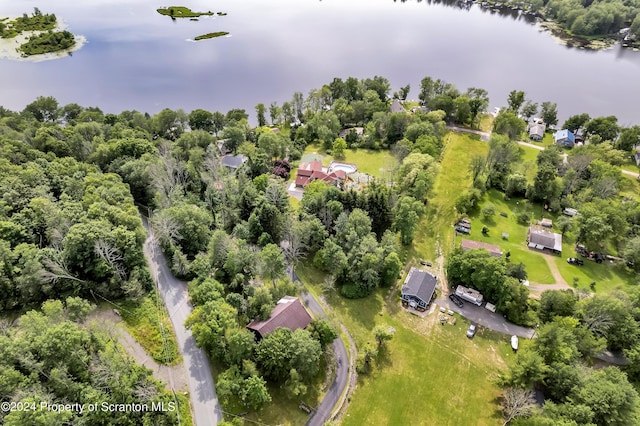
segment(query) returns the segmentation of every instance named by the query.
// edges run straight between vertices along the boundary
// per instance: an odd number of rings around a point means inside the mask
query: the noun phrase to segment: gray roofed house
[[[540,141],[544,138],[544,134],[546,129],[546,126],[542,120],[538,119],[530,122],[528,129],[529,138],[535,141]]]
[[[306,328],[312,320],[312,318],[302,304],[299,298],[290,296],[285,296],[277,302],[268,319],[263,321],[255,320],[248,324],[247,328],[255,333],[257,340],[281,327],[288,328],[293,331]]]
[[[413,267],[409,272],[402,287],[401,292],[402,301],[404,306],[408,306],[416,309],[422,311],[426,310],[430,303],[434,295],[437,282],[437,277],[417,268]]]
[[[562,250],[562,235],[560,234],[554,233],[537,226],[530,226],[527,240],[529,249],[530,248],[541,250],[548,250],[556,254],[561,254]]]
[[[395,113],[402,112],[406,112],[403,106],[399,100],[395,99],[396,100],[393,100],[390,106],[390,112]]]
[[[635,153],[634,158],[637,165],[638,166],[640,167],[640,151],[639,151]]]
[[[226,155],[222,157],[221,161],[222,165],[226,167],[234,170],[238,168],[248,160],[248,158],[240,153],[236,155]]]

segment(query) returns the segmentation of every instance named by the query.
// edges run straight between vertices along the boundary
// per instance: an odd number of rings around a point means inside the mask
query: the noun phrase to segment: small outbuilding
[[[434,296],[437,283],[437,277],[423,270],[414,267],[410,269],[401,290],[401,295],[403,306],[413,308],[420,311],[424,311],[428,308]]]
[[[567,208],[563,209],[563,214],[572,217],[578,215],[578,211],[576,209],[572,208]]]
[[[462,285],[458,285],[455,290],[455,295],[461,298],[478,306],[481,306],[483,302],[483,295],[475,289],[468,288]]]
[[[547,218],[545,218],[540,221],[540,225],[546,228],[552,228],[553,224],[552,220]]]
[[[255,334],[258,341],[263,337],[281,327],[287,328],[293,331],[306,328],[312,320],[310,315],[297,297],[285,296],[279,300],[272,311],[270,316],[267,320],[261,321],[255,320],[248,324],[247,328]]]
[[[575,144],[575,135],[571,131],[567,129],[563,129],[555,133],[554,138],[555,143],[564,147],[572,148]]]
[[[549,251],[555,254],[562,254],[562,236],[563,235],[551,232],[538,226],[531,226],[529,229],[527,241],[529,248],[546,251]]]
[[[465,251],[476,249],[482,249],[486,250],[494,257],[501,257],[502,253],[499,246],[487,243],[465,239],[462,239],[461,244],[461,248]]]
[[[636,163],[639,168],[640,166],[640,151],[638,151],[634,154],[634,158]]]

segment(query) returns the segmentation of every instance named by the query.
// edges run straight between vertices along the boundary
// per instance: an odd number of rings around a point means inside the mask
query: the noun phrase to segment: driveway
[[[479,130],[460,127],[454,126],[446,126],[447,129],[452,131],[469,133],[478,135],[482,141],[488,141],[490,138],[491,132],[484,132]]]
[[[531,338],[534,333],[534,329],[518,326],[510,323],[506,321],[502,314],[491,312],[483,307],[480,307],[465,301],[462,309],[451,302],[447,297],[436,299],[437,304],[458,313],[468,319],[480,325],[495,331],[510,335],[516,335],[520,337]]]
[[[211,372],[208,358],[204,351],[196,347],[193,334],[183,325],[193,308],[189,302],[186,283],[176,279],[169,270],[166,259],[155,239],[146,218],[142,217],[143,224],[147,231],[147,238],[144,245],[144,252],[152,276],[164,301],[174,328],[178,345],[183,357],[184,367],[187,372],[191,406],[193,419],[196,426],[213,426],[223,419],[222,412],[219,405]]]
[[[336,375],[332,384],[325,395],[325,396],[307,422],[305,426],[322,426],[328,421],[334,408],[339,401],[346,387],[349,376],[349,360],[346,348],[341,338],[337,338],[332,344],[336,363]],[[313,295],[305,290],[301,295],[302,300],[311,312],[314,319],[326,318],[327,315],[323,308]],[[295,271],[288,268],[293,282],[300,281]]]

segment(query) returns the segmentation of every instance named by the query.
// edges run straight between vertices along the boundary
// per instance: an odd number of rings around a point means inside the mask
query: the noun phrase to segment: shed
[[[414,267],[410,269],[401,290],[401,296],[403,305],[411,307],[421,311],[426,310],[434,296],[435,290],[437,283],[437,277],[427,272]]]
[[[279,300],[272,311],[270,316],[267,320],[261,321],[255,320],[248,324],[247,328],[255,333],[257,339],[261,339],[266,335],[273,332],[277,328],[284,327],[293,331],[306,328],[312,320],[310,315],[297,297],[285,296]]]
[[[552,220],[547,218],[543,218],[540,222],[540,225],[547,228],[552,228],[553,224]]]
[[[576,209],[572,208],[567,208],[563,209],[563,214],[569,216],[573,217],[577,215],[578,215],[578,211]]]

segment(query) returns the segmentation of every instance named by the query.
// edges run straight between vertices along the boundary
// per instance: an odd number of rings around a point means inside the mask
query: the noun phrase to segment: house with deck
[[[502,253],[499,246],[487,243],[465,239],[462,239],[461,244],[461,248],[465,251],[477,249],[482,249],[486,250],[494,257],[501,257]]]
[[[401,292],[402,304],[406,307],[410,307],[420,311],[425,311],[429,306],[435,294],[435,290],[437,285],[437,277],[417,268],[413,267],[409,272],[402,287]]]
[[[551,253],[560,255],[562,252],[562,235],[560,234],[554,233],[545,229],[540,226],[531,226],[528,232],[527,243],[529,248],[538,250],[551,252]]]
[[[554,135],[554,139],[555,143],[559,145],[564,147],[571,148],[575,145],[575,135],[571,131],[567,129],[557,131]]]
[[[282,327],[287,328],[293,331],[306,328],[312,320],[310,315],[301,302],[299,298],[290,296],[285,296],[277,302],[268,319],[263,321],[255,320],[248,324],[247,328],[255,334],[257,340],[261,339],[278,328]]]

